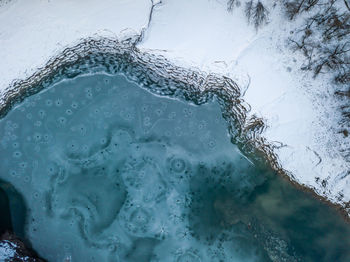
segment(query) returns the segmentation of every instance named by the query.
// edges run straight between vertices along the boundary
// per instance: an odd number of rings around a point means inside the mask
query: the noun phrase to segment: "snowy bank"
[[[242,87],[243,98],[251,107],[250,115],[265,119],[266,127],[261,136],[274,146],[280,163],[294,181],[313,189],[320,195],[334,202],[344,204],[350,200],[350,178],[348,172],[350,166],[343,152],[344,148],[348,148],[349,140],[339,131],[338,127],[341,117],[339,110],[339,104],[334,95],[334,88],[331,84],[330,76],[321,75],[315,80],[310,72],[300,71],[304,58],[301,53],[292,51],[287,43],[288,36],[304,21],[291,22],[285,18],[284,11],[270,3],[270,22],[257,31],[248,23],[241,6],[228,12],[226,7],[227,1],[165,1],[155,8],[150,27],[140,48],[146,50],[158,49],[165,56],[182,65],[198,67],[202,70],[222,73],[234,79]]]
[[[76,1],[17,1],[9,2],[0,6],[0,57],[2,62],[0,66],[0,87],[3,93],[13,79],[26,78],[66,47],[76,44],[80,39],[90,36],[100,36],[126,38],[133,34],[139,34],[145,29],[144,39],[136,46],[142,51],[163,55],[174,63],[183,66],[226,75],[236,81],[242,89],[243,98],[251,108],[249,115],[264,119],[266,125],[260,136],[272,145],[281,165],[295,181],[313,189],[320,195],[336,203],[344,204],[350,200],[350,177],[346,175],[350,167],[342,150],[349,147],[349,139],[339,132],[338,125],[341,117],[338,111],[338,103],[333,94],[333,89],[326,74],[314,80],[311,74],[300,70],[303,59],[302,55],[291,51],[286,41],[290,33],[303,21],[289,22],[278,7],[270,7],[270,22],[256,32],[254,27],[248,24],[240,6],[228,13],[225,1],[179,0],[164,1],[154,6],[151,20],[148,27],[152,6],[152,1],[131,0],[98,2],[90,0],[83,3]]]
[[[14,0],[0,6],[0,70],[1,74],[0,81],[0,90],[4,89],[10,84],[12,80],[20,78],[22,79],[34,73],[38,67],[43,66],[52,56],[56,55],[66,47],[78,43],[80,39],[93,36],[116,37],[121,38],[136,34],[140,34],[142,29],[148,25],[149,15],[152,6],[152,2],[148,0],[120,1],[107,0],[102,3],[96,0],[78,1],[52,1],[34,0],[28,1]]]

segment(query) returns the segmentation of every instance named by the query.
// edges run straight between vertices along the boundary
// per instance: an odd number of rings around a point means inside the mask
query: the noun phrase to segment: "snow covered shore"
[[[310,188],[333,202],[344,204],[350,200],[350,176],[346,176],[350,166],[342,150],[349,148],[349,138],[340,132],[338,125],[341,117],[329,76],[321,75],[316,79],[312,79],[312,74],[300,70],[303,60],[302,54],[292,51],[287,44],[287,38],[302,20],[292,23],[287,20],[278,6],[273,8],[271,2],[269,23],[258,31],[248,24],[240,7],[228,13],[225,0],[167,0],[157,3],[150,0],[125,0],[100,2],[95,0],[83,1],[34,0],[28,1],[12,0],[0,5],[0,95],[3,95],[13,79],[24,79],[32,74],[52,57],[60,53],[65,47],[77,44],[80,39],[91,36],[117,37],[123,39],[131,35],[140,34],[144,29],[144,38],[137,46],[141,51],[164,55],[174,63],[183,66],[226,75],[235,80],[242,89],[243,99],[251,106],[250,117],[255,116],[264,119],[266,125],[261,136],[275,146],[275,151],[283,168],[291,175],[293,180]],[[152,10],[152,16],[149,24],[150,14]]]

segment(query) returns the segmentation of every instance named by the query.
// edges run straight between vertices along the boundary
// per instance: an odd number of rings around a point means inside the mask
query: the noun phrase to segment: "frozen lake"
[[[307,193],[298,190],[267,167],[257,162],[248,160],[236,145],[231,143],[227,123],[222,116],[222,109],[214,96],[204,104],[196,105],[190,95],[186,99],[178,99],[174,96],[161,96],[157,89],[152,89],[153,93],[126,79],[123,74],[110,75],[97,73],[63,80],[39,93],[28,97],[0,120],[0,178],[12,184],[23,197],[26,207],[26,213],[20,205],[11,210],[12,220],[17,221],[27,213],[24,234],[39,254],[49,261],[135,261],[340,261],[350,261],[350,227],[339,214]],[[14,230],[21,234],[21,225],[16,225]]]

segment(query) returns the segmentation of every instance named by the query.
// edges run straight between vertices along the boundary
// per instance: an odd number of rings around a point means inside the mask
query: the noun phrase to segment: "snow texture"
[[[2,6],[0,10],[0,57],[1,61],[0,68],[1,76],[0,81],[0,88],[3,89],[7,87],[14,78],[23,78],[32,74],[39,67],[45,64],[49,58],[57,54],[67,46],[78,43],[80,39],[92,36],[97,36],[127,38],[131,35],[140,34],[142,29],[147,25],[152,4],[149,0],[118,0],[120,1],[106,0],[102,2],[95,0],[80,1],[58,0],[47,1],[41,0],[32,0],[28,1],[20,0],[13,0]]]
[[[295,181],[313,189],[319,194],[336,203],[344,204],[350,200],[350,177],[347,173],[350,167],[342,151],[349,147],[349,139],[339,132],[338,125],[341,117],[338,107],[339,103],[334,96],[330,80],[331,76],[321,75],[316,79],[311,78],[313,74],[300,70],[304,59],[301,53],[292,51],[286,42],[290,32],[299,27],[303,20],[289,21],[279,6],[273,6],[273,1],[263,1],[269,10],[269,22],[258,29],[248,23],[243,11],[244,5],[227,10],[227,0],[171,0],[155,1],[137,0],[103,1],[89,0],[84,2],[63,0],[42,1],[38,0],[25,1],[13,0],[0,5],[0,70],[0,93],[4,91],[14,79],[23,79],[32,74],[50,58],[58,54],[66,47],[78,43],[80,39],[90,36],[116,37],[124,39],[136,34],[143,34],[137,46],[141,51],[165,56],[175,64],[208,72],[223,74],[235,80],[241,88],[243,98],[251,107],[250,116],[264,119],[266,126],[262,131],[262,136],[273,145],[281,165]]]
[[[12,257],[13,259],[16,253],[16,245],[8,241],[2,241],[4,242],[0,242],[0,261],[11,261]]]

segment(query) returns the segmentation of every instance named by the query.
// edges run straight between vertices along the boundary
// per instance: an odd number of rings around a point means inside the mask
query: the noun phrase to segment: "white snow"
[[[344,195],[343,201],[350,201],[350,177],[340,178],[350,167],[340,150],[350,144],[337,130],[340,115],[337,102],[333,95],[333,89],[327,75],[322,75],[314,80],[310,74],[299,69],[303,60],[302,54],[291,51],[286,42],[291,30],[295,29],[296,24],[288,21],[278,7],[272,8],[273,1],[269,1],[270,23],[257,31],[253,27],[248,25],[241,6],[228,13],[225,0],[164,0],[153,2],[159,4],[155,6],[149,28],[145,32],[144,39],[138,46],[141,50],[163,55],[179,65],[227,75],[234,79],[245,89],[245,84],[250,83],[243,98],[251,107],[250,116],[255,115],[264,119],[268,127],[262,135],[271,143],[284,144],[276,152],[283,167],[292,174],[295,180],[312,188],[335,203],[340,192]],[[26,77],[67,46],[72,46],[84,37],[96,35],[121,37],[132,32],[140,33],[147,25],[152,4],[151,0],[109,0],[101,1],[91,0],[79,1],[59,0],[45,1],[41,0],[19,1],[14,0],[0,7],[0,90],[4,90],[13,79]],[[325,178],[329,182],[324,190],[321,183]]]
[[[46,0],[14,0],[0,7],[0,89],[4,89],[9,85],[11,81],[17,78],[24,78],[30,75],[39,67],[45,64],[51,56],[56,55],[66,47],[75,44],[82,38],[98,35],[98,36],[121,37],[126,34],[135,33],[140,33],[142,28],[147,26],[150,10],[153,3],[149,0],[104,0],[103,2],[96,0]]]
[[[15,256],[16,252],[16,245],[8,241],[3,241],[1,242],[0,243],[0,261],[11,261],[11,259]]]

